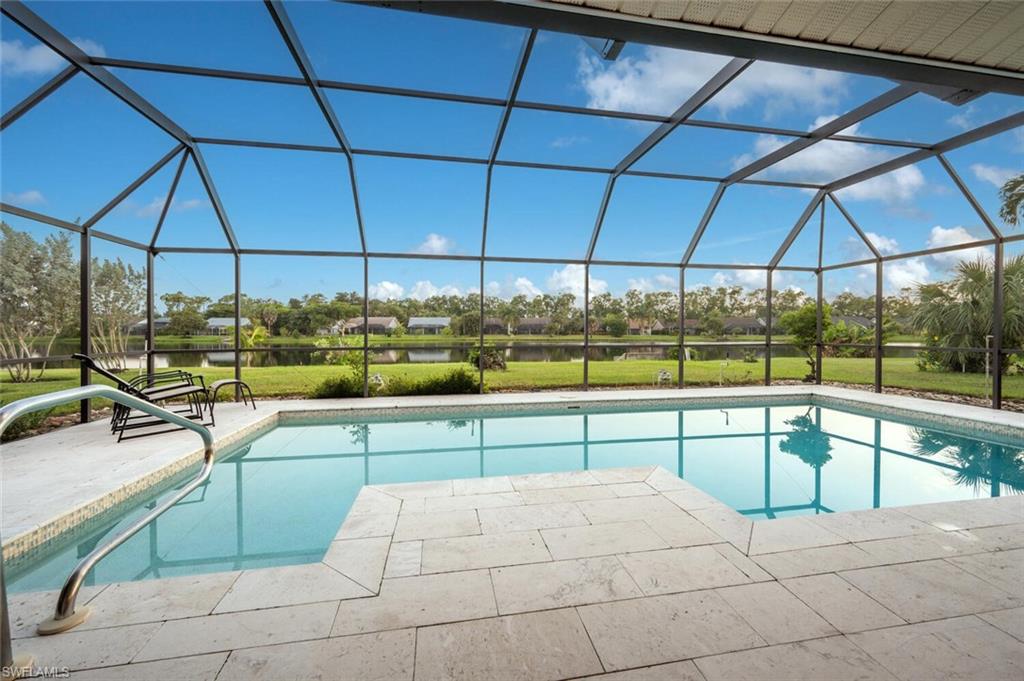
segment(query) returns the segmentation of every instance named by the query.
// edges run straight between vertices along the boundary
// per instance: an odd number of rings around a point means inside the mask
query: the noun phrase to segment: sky
[[[286,2],[286,8],[321,79],[443,91],[495,98],[505,98],[526,33],[523,29],[327,2]],[[84,220],[172,148],[176,141],[80,74],[5,131],[0,156],[3,201],[70,221]],[[91,55],[297,76],[298,71],[261,2],[29,2],[30,7]],[[348,167],[342,154],[200,145],[241,247],[359,251],[360,241]],[[481,247],[486,173],[484,166],[356,155],[355,167],[368,249],[386,252],[479,255]],[[604,62],[576,36],[540,32],[518,95],[521,100],[668,115],[729,60],[721,56],[629,44],[615,62]],[[336,146],[335,140],[307,88],[115,69],[114,73],[195,137],[219,137]],[[493,173],[486,251],[493,256],[584,257],[607,179],[604,174],[496,166]],[[895,254],[988,238],[984,225],[935,159],[839,191],[838,197],[883,254]],[[326,93],[353,148],[487,157],[499,119],[500,107],[334,90]],[[698,111],[694,118],[808,131],[895,86],[884,79],[758,61]],[[681,258],[714,190],[714,183],[622,176],[612,196],[594,254],[596,259],[676,262]],[[500,159],[611,168],[654,129],[654,123],[515,108],[498,154]],[[725,193],[692,262],[765,265],[814,194],[809,190],[733,184]],[[920,93],[848,129],[847,134],[932,143],[1024,109],[1024,99],[990,93],[958,108]],[[681,125],[635,165],[634,169],[722,177],[785,144],[789,137]],[[242,259],[243,288],[250,296],[284,298],[362,288],[362,262],[358,259],[251,256]],[[394,260],[370,263],[370,292],[383,299],[478,291],[479,266],[471,262]],[[991,217],[998,222],[998,186],[1024,167],[1024,129],[1017,129],[949,153],[948,158]],[[826,140],[758,174],[759,178],[822,184],[906,153],[907,149]],[[0,97],[5,112],[66,65],[4,16],[0,30]],[[187,163],[157,245],[225,247],[227,243],[195,168]],[[484,289],[491,295],[573,292],[582,296],[584,274],[580,266],[487,263]],[[157,261],[157,288],[218,297],[232,291],[232,257],[165,255]],[[97,224],[99,230],[148,243],[176,169],[176,158]],[[677,290],[676,273],[654,267],[593,267],[590,291]],[[987,255],[986,248],[897,261],[884,268],[888,291],[946,277],[959,258]],[[869,253],[834,205],[825,206],[823,260],[827,265],[867,257]],[[765,284],[763,271],[688,270],[686,286],[732,284],[756,288]],[[815,266],[821,218],[816,212],[781,264]],[[833,272],[826,280],[826,294],[873,291],[873,266]],[[814,290],[807,276],[779,272],[774,284]],[[144,255],[107,243],[94,250],[144,263]],[[44,235],[49,229],[4,215],[15,226]]]

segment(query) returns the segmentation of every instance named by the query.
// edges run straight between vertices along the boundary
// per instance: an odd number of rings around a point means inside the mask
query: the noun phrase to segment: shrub
[[[484,347],[482,355],[479,348],[471,348],[468,354],[468,363],[473,366],[481,369],[481,362],[483,370],[499,370],[503,371],[507,369],[504,351],[494,347]]]
[[[18,418],[11,423],[4,432],[2,436],[2,442],[12,441],[21,437],[27,433],[35,430],[42,426],[52,411],[51,410],[28,413]]]
[[[428,377],[413,381],[402,378],[391,378],[385,386],[383,392],[388,395],[429,395],[452,394],[472,394],[478,392],[480,386],[478,377],[467,369],[459,367],[437,376]]]
[[[312,389],[308,396],[313,399],[343,398],[358,397],[363,396],[363,386],[361,376],[347,372],[340,375],[326,379]]]

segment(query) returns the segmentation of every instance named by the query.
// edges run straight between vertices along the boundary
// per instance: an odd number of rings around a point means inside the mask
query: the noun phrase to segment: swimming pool
[[[320,561],[362,485],[660,464],[748,517],[769,522],[771,518],[973,498],[1024,492],[1024,442],[928,426],[895,418],[880,418],[842,409],[803,404],[728,408],[660,407],[602,409],[570,407],[504,414],[406,418],[382,417],[360,422],[308,418],[281,424],[221,457],[207,483],[100,562],[86,583],[104,583]],[[59,588],[77,560],[143,512],[156,496],[104,524],[84,527],[75,537],[42,555],[8,565],[9,588],[14,592]]]

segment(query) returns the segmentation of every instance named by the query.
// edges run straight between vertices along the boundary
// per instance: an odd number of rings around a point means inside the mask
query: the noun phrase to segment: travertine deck
[[[75,679],[562,679],[633,670],[606,679],[1008,679],[1024,677],[1024,498],[1009,497],[753,523],[663,469],[648,467],[365,487],[322,563],[87,588],[92,617],[77,630],[49,638],[33,637],[34,625],[49,613],[55,594],[12,596],[16,652],[35,654],[37,665],[71,667]]]

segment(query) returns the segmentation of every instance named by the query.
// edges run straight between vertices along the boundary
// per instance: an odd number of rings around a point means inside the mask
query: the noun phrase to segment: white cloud
[[[920,283],[925,283],[929,280],[930,272],[927,263],[921,258],[910,258],[910,259],[891,261],[884,264],[883,271],[886,281],[892,291],[914,286]]]
[[[1005,182],[1021,172],[1010,168],[999,167],[980,163],[975,163],[970,166],[971,171],[978,179],[989,183],[1000,189]]]
[[[923,173],[915,166],[911,165],[899,168],[886,174],[869,179],[836,192],[843,198],[854,200],[874,200],[892,204],[906,204],[912,201],[925,187],[926,183]]]
[[[646,277],[631,278],[627,280],[627,290],[635,290],[643,292],[668,291],[675,291],[678,286],[678,282],[676,278],[666,274],[658,274],[652,278]]]
[[[19,206],[39,205],[46,203],[45,196],[38,190],[30,189],[23,192],[9,192],[4,194],[4,200],[9,203]]]
[[[868,231],[864,233],[868,239],[876,248],[881,254],[893,254],[899,252],[899,244],[895,239],[873,232]]]
[[[763,171],[764,176],[786,177],[800,181],[824,184],[879,164],[893,158],[895,154],[885,151],[881,147],[830,140],[823,140],[779,161]],[[789,142],[773,135],[758,135],[753,152],[734,158],[734,169],[741,167],[776,150]],[[856,126],[851,126],[854,135]]]
[[[514,295],[525,295],[531,298],[542,294],[542,291],[529,279],[525,277],[517,277],[514,281],[512,289],[514,291]]]
[[[937,225],[932,228],[927,241],[927,248],[938,248],[974,242],[979,240],[962,226],[947,228]],[[989,251],[981,246],[934,254],[930,256],[938,263],[945,266],[949,266],[965,260],[974,260],[980,257],[991,257]]]
[[[38,44],[27,46],[20,40],[1,40],[0,45],[0,62],[5,73],[12,76],[29,75],[47,75],[55,73],[68,64],[64,59],[44,45]],[[105,56],[105,52],[102,46],[92,40],[81,38],[71,38],[73,42],[90,56]]]
[[[404,289],[400,284],[385,280],[375,284],[371,284],[368,291],[370,298],[380,300],[395,300],[403,297]]]
[[[976,108],[974,104],[969,104],[947,119],[947,122],[957,128],[964,130],[974,127],[973,120],[973,116],[976,112]]]
[[[549,292],[557,294],[567,292],[574,294],[581,303],[584,294],[585,284],[585,266],[578,264],[570,264],[559,270],[555,270],[548,278],[546,284]],[[607,282],[590,276],[590,295],[595,296],[605,292],[607,288]]]
[[[621,58],[609,64],[582,49],[579,54],[578,75],[581,86],[588,95],[588,105],[596,108],[668,113],[676,109],[727,62],[726,57],[659,47],[647,47],[641,56]],[[758,98],[764,100],[764,119],[772,119],[787,111],[810,109],[816,111],[834,108],[845,90],[846,78],[842,73],[757,61],[707,104],[724,116]]]
[[[552,148],[567,148],[583,144],[586,144],[590,142],[589,138],[585,136],[571,135],[566,136],[561,136],[556,138],[549,143]]]
[[[766,269],[738,269],[737,270],[717,271],[712,277],[712,283],[717,286],[729,286],[738,285],[748,290],[754,290],[766,287],[767,280]],[[773,281],[773,288],[782,286],[784,272],[776,272]]]
[[[415,250],[416,253],[425,254],[442,255],[451,253],[455,246],[454,241],[442,235],[435,233],[429,233],[424,240]]]
[[[159,196],[154,198],[146,204],[140,206],[131,202],[131,198],[127,200],[119,206],[125,211],[132,212],[137,217],[142,218],[146,218],[158,216],[162,210],[166,201],[166,196]],[[181,200],[173,200],[170,209],[177,213],[186,212],[198,209],[208,204],[205,200],[196,198]]]
[[[450,284],[439,287],[434,285],[430,280],[422,280],[416,282],[409,293],[409,297],[418,300],[423,300],[437,295],[448,296],[452,295],[457,296],[462,295],[458,287]]]

